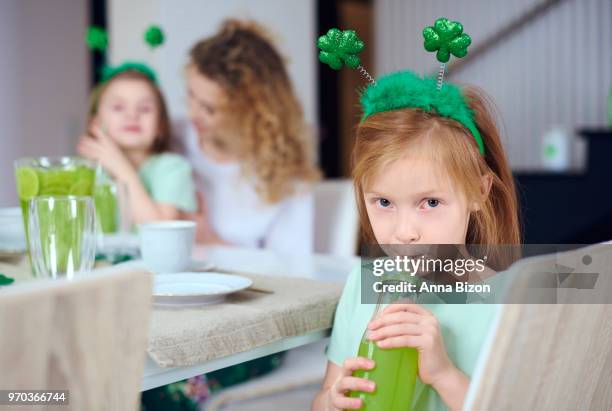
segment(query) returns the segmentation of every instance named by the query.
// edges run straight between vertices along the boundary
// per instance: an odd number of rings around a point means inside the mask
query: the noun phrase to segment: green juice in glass
[[[16,187],[22,209],[26,238],[29,238],[28,222],[29,214],[29,201],[33,198],[41,196],[92,196],[96,178],[97,164],[88,160],[76,157],[64,157],[52,158],[43,157],[39,158],[26,158],[15,161],[15,167]],[[41,221],[41,231],[46,232],[45,222]]]
[[[36,229],[31,234],[38,236],[35,249],[31,250],[31,254],[34,275],[45,275],[54,278],[65,276],[69,278],[81,267],[83,247],[88,240],[87,227],[93,228],[93,213],[91,207],[91,198],[84,196],[76,197],[42,196],[35,198],[42,200],[31,205],[37,212],[30,217],[29,226],[34,225]],[[90,200],[88,204],[83,199]]]
[[[412,409],[412,402],[417,373],[418,354],[415,348],[380,349],[375,342],[362,339],[358,351],[358,356],[371,359],[375,362],[375,367],[370,370],[359,370],[353,373],[353,376],[370,380],[376,384],[375,392],[351,392],[350,397],[363,399],[361,410],[368,411],[408,411]]]
[[[358,348],[357,356],[373,360],[375,364],[372,370],[358,370],[354,372],[353,376],[370,380],[374,382],[376,387],[374,392],[350,392],[349,397],[362,398],[362,411],[412,411],[412,404],[417,375],[418,361],[418,353],[416,349],[409,347],[386,349],[379,348],[376,342],[368,340],[369,330],[366,328]],[[378,300],[371,321],[379,317],[389,304],[402,302],[406,298],[412,298],[413,296],[388,292],[380,292],[378,296]],[[381,278],[383,284],[396,284],[399,280],[413,282],[418,281],[417,277],[388,275]]]
[[[99,225],[100,230],[105,234],[116,233],[118,230],[118,208],[117,197],[115,191],[115,187],[109,183],[99,183],[94,189],[94,200],[96,211],[96,215]]]

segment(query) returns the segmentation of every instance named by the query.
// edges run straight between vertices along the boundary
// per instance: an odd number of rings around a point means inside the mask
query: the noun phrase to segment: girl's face
[[[219,109],[224,97],[224,92],[218,84],[201,74],[194,65],[187,66],[187,99],[190,119],[196,129],[201,140],[210,140],[216,133],[220,116]]]
[[[119,79],[111,81],[101,97],[94,122],[116,142],[120,148],[130,150],[150,150],[159,131],[159,109],[154,91],[146,81],[135,79]]]
[[[446,174],[432,160],[406,155],[383,168],[379,174],[372,179],[370,186],[364,188],[364,199],[367,212],[376,240],[380,244],[465,244],[470,213],[478,208],[477,204],[469,206],[467,198],[461,193]]]

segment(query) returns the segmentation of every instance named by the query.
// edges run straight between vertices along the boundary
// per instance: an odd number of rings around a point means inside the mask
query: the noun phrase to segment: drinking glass
[[[31,260],[34,274],[39,277],[64,278],[71,279],[76,276],[90,272],[94,264],[96,243],[95,210],[92,198],[88,196],[40,196],[31,199],[29,209],[29,241]]]

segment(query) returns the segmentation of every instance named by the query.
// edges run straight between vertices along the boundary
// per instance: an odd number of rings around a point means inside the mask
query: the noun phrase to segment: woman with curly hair
[[[309,185],[320,176],[314,164],[314,143],[305,126],[301,108],[289,79],[283,59],[260,26],[250,22],[226,20],[218,33],[195,44],[190,53],[190,60],[186,69],[189,113],[193,129],[183,137],[182,146],[196,174],[196,184],[203,195],[199,214],[185,216],[198,221],[198,240],[210,244],[228,244],[267,248],[282,252],[308,253],[313,251],[313,200]],[[204,409],[209,394],[269,372],[281,365],[282,353],[268,356],[144,392],[141,409],[145,411],[192,411]]]
[[[309,253],[313,248],[313,201],[309,184],[318,178],[319,172],[314,163],[314,142],[305,125],[301,108],[290,81],[283,59],[263,29],[255,23],[227,19],[216,34],[195,44],[190,52],[190,60],[186,69],[189,115],[193,128],[184,141],[184,149],[195,171],[199,189],[203,195],[203,207],[197,218],[199,228],[198,237],[201,242],[267,248],[282,252]]]

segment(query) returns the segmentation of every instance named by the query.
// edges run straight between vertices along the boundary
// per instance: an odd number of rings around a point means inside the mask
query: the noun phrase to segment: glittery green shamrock
[[[89,26],[86,37],[86,43],[91,50],[96,50],[103,51],[106,49],[108,42],[107,33],[103,28],[96,26]]]
[[[321,50],[319,54],[319,59],[322,63],[327,64],[333,69],[340,70],[345,65],[350,68],[356,68],[360,66],[360,60],[358,55],[364,48],[364,43],[358,37],[354,30],[346,30],[342,31],[336,28],[332,28],[324,35],[320,36],[317,42],[317,47]]]
[[[164,41],[164,36],[163,32],[160,27],[155,25],[151,25],[146,31],[144,35],[145,41],[148,44],[153,48],[160,46]]]
[[[448,62],[451,54],[459,58],[464,57],[467,53],[467,49],[471,42],[470,36],[463,32],[463,28],[462,24],[456,21],[450,21],[445,18],[440,18],[431,26],[427,27],[423,30],[424,44],[425,49],[430,52],[437,51],[437,60],[442,63]]]

